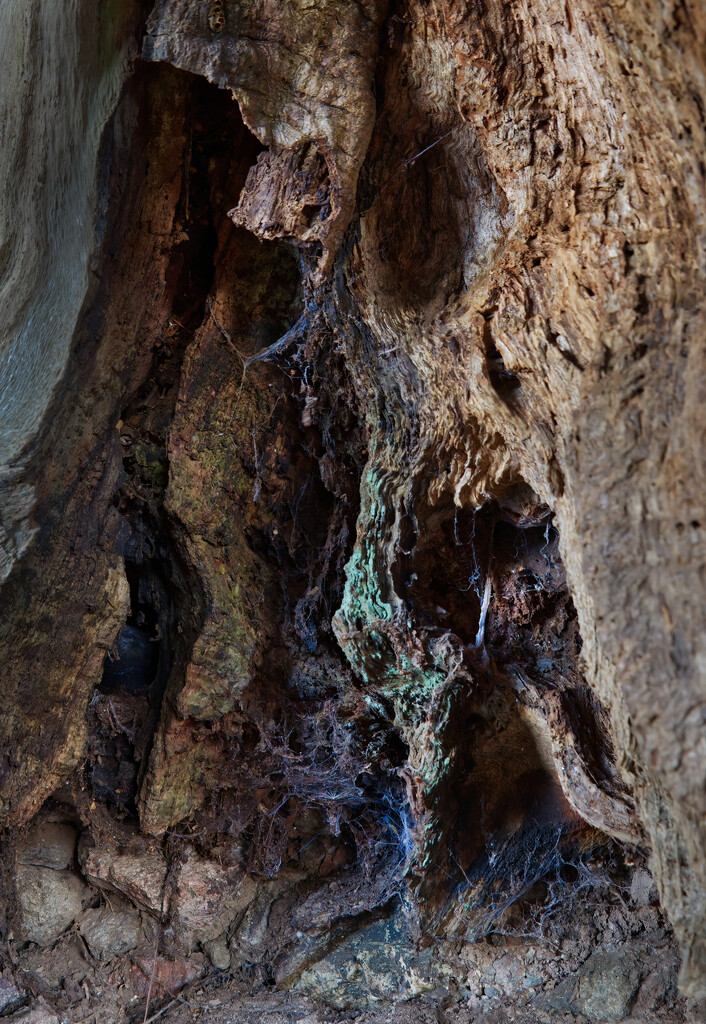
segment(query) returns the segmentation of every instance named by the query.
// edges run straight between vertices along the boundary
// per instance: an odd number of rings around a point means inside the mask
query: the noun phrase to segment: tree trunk
[[[438,965],[424,983],[425,942],[437,941],[440,960],[553,918],[555,902],[586,891],[588,869],[612,880],[595,905],[616,908],[615,885],[630,885],[635,910],[648,863],[680,950],[682,996],[706,998],[706,687],[704,463],[706,13],[698,0],[406,0],[160,1],[148,12],[132,2],[5,0],[0,12],[3,67],[0,226],[1,361],[2,811],[6,833],[6,915],[17,958],[49,945],[76,916],[89,944],[98,891],[143,914],[131,970],[149,979],[147,1004],[168,990],[154,963],[197,963],[199,943],[216,966],[256,965],[258,979],[353,1010],[439,991]],[[402,932],[418,974],[379,996],[373,980],[325,985],[323,966],[381,924]],[[647,966],[617,1010],[590,986],[611,936],[600,934],[564,1008],[597,1020],[619,1020],[634,1007],[684,1020],[685,1002],[646,1004]],[[81,903],[52,930],[26,894],[48,868],[81,881]],[[81,835],[72,862],[46,864],[49,839],[68,827]],[[624,954],[660,966],[651,936]],[[540,980],[562,979],[544,960]]]

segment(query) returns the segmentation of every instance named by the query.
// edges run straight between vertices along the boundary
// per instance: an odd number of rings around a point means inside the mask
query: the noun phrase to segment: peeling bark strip
[[[72,185],[105,220],[94,288],[74,331],[76,298],[67,299],[61,345],[72,347],[60,384],[32,408],[33,450],[7,488],[4,549],[14,558],[34,539],[3,585],[0,797],[8,835],[35,816],[83,825],[77,861],[91,882],[171,924],[175,958],[205,940],[285,986],[298,985],[350,933],[376,928],[401,902],[418,935],[476,940],[494,930],[543,877],[552,885],[607,838],[649,848],[654,877],[682,949],[681,991],[706,996],[706,780],[703,598],[706,575],[703,375],[706,329],[705,13],[700,3],[406,0],[402,2],[158,0],[148,20],[138,62],[100,142],[101,200]],[[10,352],[32,361],[30,298],[51,317],[38,274]],[[207,892],[216,919],[205,932],[192,892]],[[11,292],[18,262],[11,244],[7,265],[0,254],[1,287]],[[25,126],[35,150],[48,129],[35,117]],[[9,176],[0,215],[17,199],[18,184]],[[75,61],[84,88],[97,72]]]

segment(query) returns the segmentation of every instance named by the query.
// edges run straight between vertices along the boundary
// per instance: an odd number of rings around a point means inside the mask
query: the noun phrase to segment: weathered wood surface
[[[4,79],[0,100],[0,260],[0,424],[0,579],[6,579],[15,559],[25,550],[33,535],[32,509],[35,499],[38,454],[27,450],[47,412],[53,391],[66,368],[82,307],[94,286],[92,261],[104,232],[106,193],[98,168],[99,148],[104,129],[115,107],[131,56],[135,56],[135,12],[131,3],[104,3],[101,8],[76,0],[62,6],[37,0],[31,4],[5,2],[0,13],[0,55]]]
[[[124,95],[112,127],[112,168],[98,277],[23,477],[7,501],[6,532],[19,502],[35,503],[38,535],[3,587],[3,796],[8,824],[24,821],[65,778],[75,793],[86,740],[85,712],[104,654],[129,612],[123,556],[140,579],[132,598],[152,607],[171,654],[154,744],[143,747],[139,801],[140,827],[155,834],[187,819],[215,833],[259,828],[282,794],[270,785],[283,708],[316,722],[325,713],[364,730],[382,779],[401,772],[406,787],[408,876],[423,926],[453,930],[479,909],[470,897],[452,906],[437,879],[478,862],[486,831],[508,839],[532,819],[592,843],[594,830],[649,846],[660,895],[681,942],[683,991],[706,993],[706,768],[704,718],[704,438],[706,13],[700,3],[408,0],[387,12],[382,3],[193,3],[159,0],[147,24],[143,56],[205,78],[233,94],[243,116],[169,67],[142,67]],[[33,363],[32,304],[44,308],[37,268],[27,270],[26,301],[13,289],[14,254],[0,285],[15,296],[11,351]],[[400,763],[370,740],[373,721],[405,747]],[[56,370],[25,420],[26,441],[46,408]],[[48,130],[41,116],[27,119],[31,156]],[[26,193],[11,174],[2,191],[5,212]],[[276,846],[282,856],[299,811],[291,807]],[[67,55],[84,89],[95,71]],[[318,814],[334,814],[325,794],[309,790]],[[21,405],[10,403],[5,436],[11,440]],[[65,322],[76,323],[76,304],[66,292]],[[297,725],[298,752],[314,739]],[[276,238],[300,248],[299,270],[289,251]]]

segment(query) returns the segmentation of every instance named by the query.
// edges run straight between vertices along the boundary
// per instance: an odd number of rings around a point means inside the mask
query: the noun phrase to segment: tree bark
[[[78,822],[83,876],[135,898],[104,859],[112,841],[139,857],[222,856],[249,880],[296,877],[307,892],[341,884],[327,934],[382,913],[397,893],[418,936],[479,939],[546,873],[609,840],[645,851],[681,950],[681,992],[706,997],[706,830],[704,440],[706,14],[698,0],[530,0],[459,2],[157,0],[155,7],[5,2],[0,16],[5,61],[0,228],[2,475],[2,807],[9,851],[33,818]],[[314,955],[296,957],[285,940],[277,980],[290,985]]]

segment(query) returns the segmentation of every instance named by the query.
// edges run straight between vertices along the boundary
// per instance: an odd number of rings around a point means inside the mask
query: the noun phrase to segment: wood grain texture
[[[64,779],[98,844],[116,811],[93,805],[78,767],[87,748],[85,710],[100,682],[102,651],[133,616],[126,592],[159,629],[161,688],[139,756],[139,787],[130,828],[160,838],[179,823],[263,878],[293,870],[313,890],[325,874],[348,870],[357,914],[382,906],[363,868],[399,892],[421,932],[475,939],[559,857],[576,856],[607,836],[649,847],[653,874],[682,948],[682,992],[706,996],[705,523],[704,433],[706,13],[697,1],[439,0],[209,3],[158,0],[147,24],[141,64],[112,123],[112,173],[99,286],[34,454],[40,536],[4,586],[3,794],[8,824],[24,822]]]

